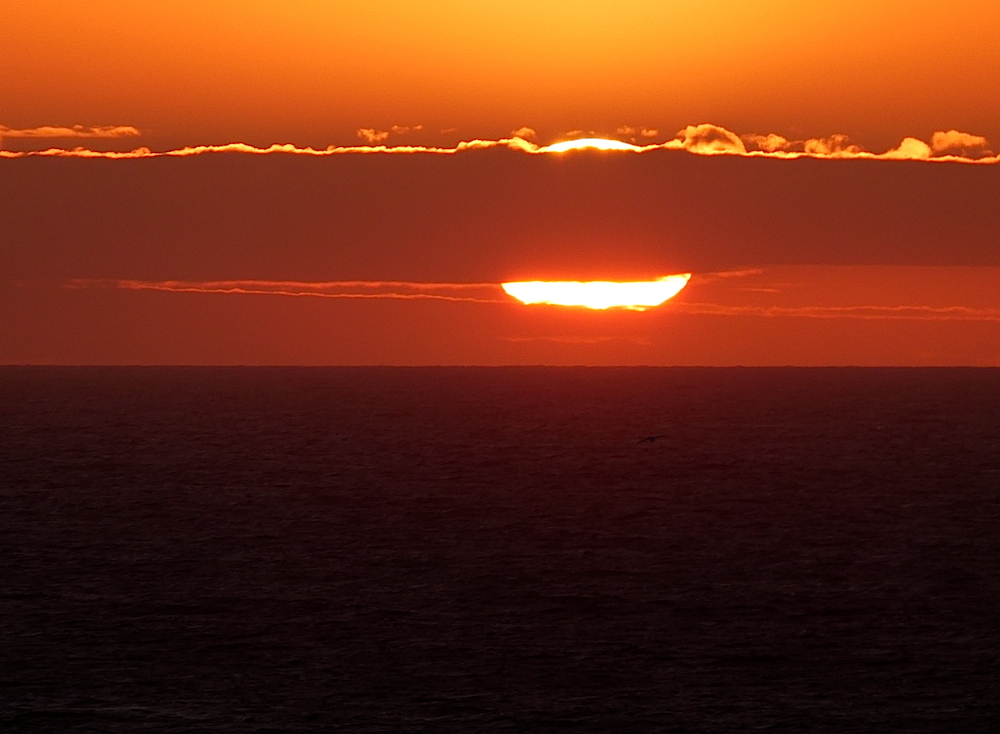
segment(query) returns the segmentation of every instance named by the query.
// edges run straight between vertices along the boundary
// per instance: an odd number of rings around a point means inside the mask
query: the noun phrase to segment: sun
[[[589,149],[619,151],[629,151],[638,152],[642,150],[640,147],[617,140],[600,138],[584,138],[578,139],[570,140],[546,146],[540,149],[539,152],[552,153],[558,153],[575,150]]]
[[[689,281],[691,273],[670,275],[651,281],[620,282],[616,281],[545,281],[511,282],[501,284],[504,291],[525,304],[546,304],[566,306],[577,306],[599,310],[617,307],[640,311],[660,305],[680,292]]]

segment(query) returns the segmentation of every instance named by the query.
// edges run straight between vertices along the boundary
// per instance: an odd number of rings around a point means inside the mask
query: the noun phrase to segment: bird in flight
[[[637,443],[639,444],[643,443],[648,442],[652,443],[661,438],[667,437],[664,434],[648,436],[639,440]]]

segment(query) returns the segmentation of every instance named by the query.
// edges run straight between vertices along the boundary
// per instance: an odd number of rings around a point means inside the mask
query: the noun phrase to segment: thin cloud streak
[[[693,285],[708,283],[735,278],[749,277],[764,274],[766,271],[762,268],[745,268],[745,269],[721,271],[702,273],[696,273],[692,274],[691,283]]]
[[[403,288],[421,291],[426,290],[457,290],[495,288],[498,284],[490,283],[445,283],[394,281],[367,281],[359,280],[337,281],[292,281],[246,280],[196,281],[149,281],[127,280],[101,281],[74,280],[70,283],[90,284],[95,283],[114,283],[126,288],[135,285],[191,286],[195,285],[204,287],[217,288],[243,287],[261,289],[282,289],[293,288],[320,291],[359,288],[375,289],[384,288]]]
[[[452,295],[448,295],[447,291],[491,290],[500,288],[497,284],[471,283],[423,283],[399,281],[328,281],[322,282],[243,280],[207,281],[182,281],[102,280],[74,279],[66,283],[65,287],[71,289],[98,288],[110,288],[124,290],[148,290],[183,293],[258,295],[271,295],[344,299],[439,300],[455,302],[494,303],[510,303],[505,299]]]
[[[694,315],[779,317],[794,317],[820,319],[898,320],[917,321],[977,321],[1000,322],[1000,308],[978,308],[962,306],[951,306],[939,307],[916,305],[878,306],[863,305],[847,306],[801,306],[791,307],[769,306],[746,306],[703,303],[675,303],[672,308],[682,313]]]
[[[672,140],[641,145],[603,138],[570,140],[542,146],[516,135],[496,140],[468,140],[451,147],[374,144],[383,142],[385,131],[362,129],[357,132],[370,145],[332,146],[322,149],[284,144],[277,144],[262,148],[242,143],[196,146],[161,152],[140,148],[127,152],[101,152],[79,148],[72,150],[53,148],[37,151],[0,151],[0,157],[13,158],[37,156],[123,159],[186,156],[213,153],[241,153],[263,155],[279,153],[314,156],[326,156],[346,154],[405,154],[420,153],[450,155],[472,150],[506,148],[528,154],[564,154],[573,150],[598,149],[629,153],[644,153],[660,150],[681,150],[698,155],[726,155],[786,159],[808,158],[823,159],[853,159],[978,164],[998,164],[1000,155],[994,154],[985,138],[955,130],[934,132],[930,143],[911,137],[905,137],[897,147],[882,153],[873,153],[850,141],[846,135],[837,134],[824,138],[789,140],[773,133],[766,135],[752,134],[740,135],[714,124],[685,126]],[[528,134],[527,129],[516,131]]]
[[[94,126],[86,127],[82,125],[64,126],[42,126],[31,128],[14,129],[0,124],[0,139],[5,137],[16,138],[111,138],[136,137],[141,135],[141,131],[133,126]]]
[[[549,343],[575,345],[592,345],[615,342],[632,344],[644,346],[653,346],[654,342],[647,340],[635,339],[616,336],[585,337],[575,336],[529,336],[525,337],[511,336],[504,336],[501,340],[514,343]]]
[[[242,295],[269,295],[347,299],[431,300],[493,304],[521,305],[513,299],[487,297],[488,293],[501,294],[501,285],[496,283],[448,283],[350,280],[346,281],[241,280],[191,281],[178,280],[152,281],[121,279],[75,279],[65,282],[64,287],[70,289],[105,288],[136,291],[149,290],[165,292]],[[734,316],[773,318],[784,317],[797,318],[914,321],[963,321],[1000,322],[1000,308],[911,305],[774,306],[738,305],[693,302],[671,301],[657,309],[685,315]],[[745,270],[703,274],[703,282],[729,277],[742,277],[763,271]],[[480,291],[479,295],[451,295],[470,291]]]

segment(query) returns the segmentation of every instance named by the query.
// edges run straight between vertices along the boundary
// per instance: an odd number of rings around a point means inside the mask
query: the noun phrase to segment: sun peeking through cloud
[[[532,141],[537,135],[530,127],[512,131],[510,138],[463,140],[450,147],[409,144],[389,144],[389,135],[407,133],[420,127],[393,126],[390,131],[362,127],[355,132],[365,145],[330,145],[322,150],[288,143],[257,147],[243,143],[192,146],[156,152],[146,147],[125,151],[92,150],[81,147],[32,150],[3,150],[4,138],[56,138],[60,137],[119,138],[142,134],[141,130],[129,126],[85,127],[78,125],[72,128],[51,126],[17,129],[0,126],[0,159],[42,156],[52,157],[125,159],[186,156],[221,153],[309,155],[322,157],[350,154],[419,154],[450,155],[494,148],[506,148],[525,154],[562,154],[577,151],[620,152],[641,154],[656,151],[684,151],[697,155],[727,155],[756,158],[794,159],[803,157],[821,159],[863,159],[892,161],[913,160],[969,164],[1000,165],[1000,154],[994,153],[985,137],[952,129],[933,133],[929,142],[912,137],[905,137],[898,146],[881,153],[868,151],[843,134],[832,134],[826,138],[788,139],[775,133],[741,135],[714,124],[704,123],[680,129],[672,139],[644,144],[627,143],[616,139],[593,137],[567,140],[545,146]],[[647,138],[656,137],[658,130],[623,127],[618,130],[619,134],[637,134]]]
[[[639,152],[643,149],[638,146],[617,140],[600,138],[584,138],[580,139],[569,140],[542,147],[539,152],[560,153],[575,150],[591,149],[602,150],[627,151]]]
[[[666,276],[655,280],[630,282],[598,281],[583,282],[575,281],[546,281],[510,282],[501,284],[504,291],[525,304],[545,304],[567,306],[578,306],[600,310],[617,307],[640,311],[660,305],[674,296],[684,288],[691,277],[689,273]]]

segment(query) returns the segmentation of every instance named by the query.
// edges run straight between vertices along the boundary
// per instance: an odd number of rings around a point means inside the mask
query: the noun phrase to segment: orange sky
[[[36,3],[12,0],[3,7],[3,72],[0,89],[0,363],[615,364],[1000,364],[1000,231],[995,213],[1000,187],[1000,58],[993,29],[1000,27],[998,2],[731,2],[411,2],[353,3],[248,1]],[[650,278],[678,272],[696,273],[679,297],[645,313],[595,312],[507,303],[498,283],[508,279]],[[320,156],[242,152],[122,159],[17,157],[17,152],[82,146],[93,151],[159,150],[237,142],[258,146],[453,145],[475,139],[500,142],[447,155],[346,152]],[[205,283],[242,280],[300,283],[359,281],[484,286],[474,300],[381,297],[337,298],[206,292]],[[591,134],[661,148],[641,153],[584,151],[530,156],[531,147]],[[160,287],[169,280],[194,284],[183,293]],[[509,149],[514,133],[530,141]]]
[[[847,0],[834,4],[793,0],[686,2],[639,0],[625,4],[607,1],[445,0],[436,1],[387,0],[374,4],[305,0],[182,0],[165,4],[102,0],[71,4],[8,0],[3,7],[2,124],[14,128],[57,125],[135,125],[154,147],[239,141],[261,144],[284,142],[321,146],[348,142],[357,128],[424,125],[428,132],[457,127],[460,137],[497,137],[525,124],[547,135],[578,129],[612,133],[620,125],[643,125],[673,131],[691,123],[714,122],[735,131],[812,137],[847,133],[872,148],[886,148],[905,136],[955,128],[1000,141],[1000,64],[994,30],[1000,26],[1000,5],[993,0]]]

